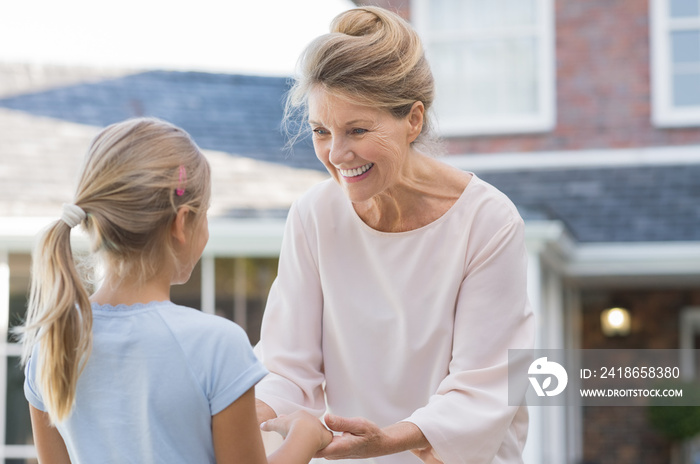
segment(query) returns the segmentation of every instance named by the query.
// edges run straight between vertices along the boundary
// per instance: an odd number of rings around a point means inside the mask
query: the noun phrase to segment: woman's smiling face
[[[313,132],[313,142],[316,155],[325,166],[331,175],[342,187],[352,202],[364,202],[394,186],[400,181],[412,143],[420,132],[420,128],[416,131],[410,115],[405,118],[398,119],[385,110],[359,105],[332,94],[318,86],[310,92],[308,100],[309,110],[309,123]]]

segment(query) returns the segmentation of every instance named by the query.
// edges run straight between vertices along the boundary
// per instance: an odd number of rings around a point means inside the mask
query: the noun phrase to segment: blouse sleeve
[[[522,219],[515,217],[500,229],[467,262],[465,277],[462,282],[456,307],[452,355],[448,374],[426,406],[414,412],[406,421],[413,423],[419,427],[442,462],[446,464],[492,463],[508,433],[522,433],[523,436],[511,437],[524,444],[526,427],[512,429],[511,425],[519,410],[519,406],[508,406],[508,349],[525,349],[534,347],[534,319],[527,297],[527,255],[524,243],[524,225]]]
[[[309,238],[304,229],[297,206],[293,204],[288,216],[280,255],[278,275],[271,288],[263,318],[261,332],[261,340],[255,349],[256,354],[263,362],[270,373],[256,386],[256,396],[272,408],[278,415],[291,413],[299,409],[304,409],[317,416],[322,415],[326,409],[322,386],[324,381],[322,347],[322,310],[323,300],[317,262],[309,245]]]

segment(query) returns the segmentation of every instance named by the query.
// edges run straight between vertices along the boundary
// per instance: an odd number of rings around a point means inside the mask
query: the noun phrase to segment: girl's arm
[[[319,449],[327,445],[332,437],[332,433],[325,428],[317,418],[305,413],[297,413],[270,421],[266,426],[268,431],[275,431],[287,437],[280,448],[266,459],[264,448],[256,414],[254,386],[221,412],[213,416],[212,423],[214,447],[217,464],[240,463],[260,464],[269,462],[271,464],[307,464]]]
[[[64,441],[56,428],[51,425],[48,413],[41,411],[30,405],[30,412],[34,441],[38,454],[38,459],[41,464],[70,464],[71,462]]]
[[[241,463],[262,464],[267,463],[265,452],[255,412],[254,386],[222,411],[212,417],[212,431],[214,448],[217,464]]]

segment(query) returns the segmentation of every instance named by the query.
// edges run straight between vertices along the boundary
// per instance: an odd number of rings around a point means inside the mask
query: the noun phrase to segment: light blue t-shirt
[[[78,381],[75,406],[70,416],[57,427],[65,442],[73,464],[86,463],[168,463],[215,463],[212,439],[211,418],[231,404],[266,375],[267,371],[255,357],[245,332],[232,321],[168,302],[154,302],[147,304],[108,306],[93,305],[93,349],[86,367]],[[36,379],[36,350],[26,368],[25,396],[36,409],[45,410],[41,392]]]

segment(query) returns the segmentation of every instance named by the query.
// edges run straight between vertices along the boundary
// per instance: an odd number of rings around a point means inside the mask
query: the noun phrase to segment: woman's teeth
[[[339,170],[341,174],[345,177],[355,177],[360,175],[364,173],[368,170],[373,166],[373,163],[369,163],[365,165],[354,169],[346,170],[341,169]]]

